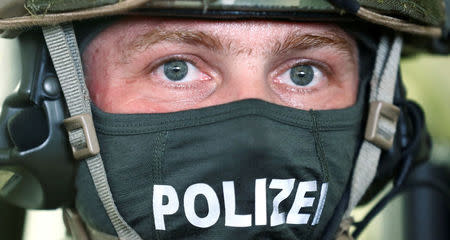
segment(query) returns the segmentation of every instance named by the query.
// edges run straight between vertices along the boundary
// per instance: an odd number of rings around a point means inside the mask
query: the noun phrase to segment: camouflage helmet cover
[[[206,3],[212,9],[225,9],[236,8],[250,10],[288,10],[293,11],[297,10],[320,11],[332,11],[335,9],[325,0],[285,0],[281,1],[241,0],[236,0],[232,1],[228,0],[174,0],[154,1],[148,0],[139,2],[148,2],[147,5],[157,7],[186,8],[195,8],[204,7]],[[410,18],[411,20],[437,26],[441,25],[445,19],[444,2],[440,0],[357,0],[362,6],[373,9],[379,12],[387,14],[396,14],[401,16]],[[54,13],[72,11],[91,8],[123,2],[127,0],[36,0],[26,0],[24,6],[29,10],[31,14],[39,14],[51,12]]]
[[[281,11],[307,11],[316,12],[325,11],[330,12],[337,11],[327,0],[285,0],[281,1],[255,0],[6,0],[0,3],[0,18],[4,18],[19,17],[28,14],[34,18],[43,17],[47,14],[52,13],[74,13],[81,10],[92,9],[103,7],[97,14],[108,14],[107,11],[112,11],[115,4],[115,10],[123,12],[137,7],[156,8],[203,8],[206,6],[210,9],[230,10]],[[425,25],[438,26],[442,25],[445,21],[445,6],[444,0],[358,0],[357,2],[363,7],[371,9],[380,14],[401,17],[409,21],[421,23]],[[1,28],[9,27],[2,22]],[[15,24],[11,24],[10,27],[18,26],[19,22]],[[30,17],[29,24],[33,24]],[[10,14],[16,12],[16,16]],[[104,7],[109,5],[109,9]]]
[[[407,45],[423,45],[423,37],[432,39],[447,38],[450,21],[450,13],[446,14],[446,5],[450,0],[351,0],[341,1],[319,0],[204,0],[2,0],[0,4],[0,31],[22,29],[27,27],[49,25],[72,21],[111,15],[138,14],[207,17],[224,18],[229,17],[233,18],[244,17],[304,19],[319,18],[326,20],[352,16],[351,17],[393,29],[399,31],[423,36],[415,43]],[[357,12],[349,14],[329,2],[353,2],[360,6]]]

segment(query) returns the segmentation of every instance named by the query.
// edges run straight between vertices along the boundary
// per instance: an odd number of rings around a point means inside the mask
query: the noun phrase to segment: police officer
[[[445,9],[441,0],[424,2],[411,0],[402,2],[344,1],[183,1],[109,0],[67,2],[61,1],[35,0],[31,1],[10,1],[2,7],[0,25],[5,37],[17,35],[26,54],[24,68],[26,73],[18,92],[5,100],[2,120],[4,151],[0,157],[4,181],[1,191],[5,199],[26,208],[51,208],[63,206],[68,227],[75,239],[349,239],[350,213],[371,186],[369,193],[376,192],[391,175],[376,179],[378,163],[389,162],[392,172],[409,160],[411,165],[421,160],[419,155],[429,147],[422,126],[414,129],[414,107],[405,103],[398,70],[403,43],[412,51],[446,51]],[[414,151],[402,154],[414,143]],[[62,122],[67,132],[61,131]]]

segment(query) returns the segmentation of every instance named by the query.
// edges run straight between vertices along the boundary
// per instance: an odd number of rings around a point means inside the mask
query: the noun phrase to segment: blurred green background
[[[437,142],[450,142],[450,57],[420,55],[420,56],[405,60],[402,63],[402,71],[408,91],[408,96],[417,101],[424,107],[429,130]]]

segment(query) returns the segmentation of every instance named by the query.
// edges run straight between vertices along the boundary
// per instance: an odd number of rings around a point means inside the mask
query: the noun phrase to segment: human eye
[[[141,84],[140,91],[148,95],[151,90],[152,95],[163,95],[167,92],[167,96],[173,96],[202,95],[213,92],[221,79],[221,75],[217,69],[212,65],[210,60],[196,54],[178,52],[166,55],[161,49],[161,55],[155,54],[135,61],[132,67],[137,69],[136,74],[129,83]]]
[[[157,74],[162,78],[168,81],[181,83],[182,82],[186,82],[198,80],[205,77],[203,73],[196,67],[192,64],[184,60],[173,59],[175,60],[170,60],[166,62],[159,66],[157,70]]]
[[[301,109],[328,109],[333,107],[340,108],[340,104],[350,96],[353,100],[353,95],[344,94],[357,82],[357,76],[353,76],[353,70],[343,67],[334,60],[326,59],[319,60],[308,58],[295,58],[275,64],[276,68],[271,71],[269,76],[271,88],[282,104]]]
[[[137,70],[136,77],[127,80],[127,89],[130,95],[133,94],[131,104],[143,106],[153,109],[152,112],[167,112],[180,110],[184,110],[204,100],[214,92],[221,78],[216,69],[211,66],[210,61],[204,60],[205,58],[200,57],[193,54],[182,53],[163,55],[163,56],[154,55],[135,62]]]
[[[275,78],[275,82],[284,86],[287,90],[295,92],[304,92],[302,93],[310,92],[319,88],[328,82],[327,75],[323,69],[323,67],[316,64],[305,62],[300,63],[296,63],[284,70]]]

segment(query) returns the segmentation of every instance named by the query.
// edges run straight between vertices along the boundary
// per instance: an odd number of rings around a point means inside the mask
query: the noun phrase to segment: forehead
[[[245,31],[244,33],[262,32],[271,33],[291,31],[301,29],[306,33],[310,32],[329,31],[345,34],[345,33],[341,28],[336,25],[331,23],[309,22],[294,22],[286,21],[264,20],[212,20],[200,19],[178,18],[166,18],[144,17],[129,17],[116,20],[116,21],[109,30],[116,31],[126,31],[131,34],[138,34],[143,31],[147,31],[155,29],[178,30],[184,30],[188,29],[193,30],[199,30],[211,33],[233,36],[241,31]]]
[[[258,20],[205,20],[162,18],[138,17],[129,17],[118,20],[99,35],[96,39],[114,41],[115,47],[119,46],[123,48],[138,44],[141,39],[150,33],[152,37],[162,34],[161,39],[152,39],[155,40],[173,40],[173,38],[167,38],[167,34],[174,33],[194,33],[196,38],[213,37],[213,39],[205,39],[215,41],[224,46],[231,47],[236,44],[242,47],[252,48],[258,46],[283,42],[302,35],[311,35],[323,37],[331,42],[334,40],[342,45],[354,45],[354,39],[337,25],[329,23],[295,22],[280,21]]]

